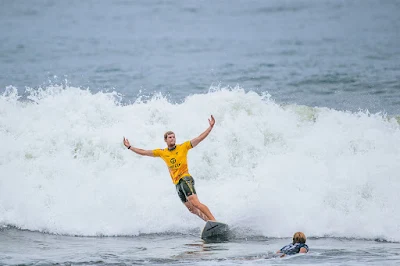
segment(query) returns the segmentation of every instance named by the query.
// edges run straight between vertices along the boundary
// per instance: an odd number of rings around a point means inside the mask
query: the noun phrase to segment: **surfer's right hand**
[[[126,148],[127,146],[127,149],[130,145],[131,146],[129,142],[129,140],[124,137],[123,140],[123,142]]]

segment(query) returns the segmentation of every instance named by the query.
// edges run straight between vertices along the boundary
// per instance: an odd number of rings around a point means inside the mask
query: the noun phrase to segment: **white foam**
[[[209,115],[213,114],[216,119],[216,126],[207,139],[189,153],[189,168],[196,181],[196,187],[200,200],[207,204],[217,218],[238,229],[252,227],[254,233],[272,237],[286,237],[303,230],[307,236],[331,236],[366,238],[382,237],[389,240],[400,241],[400,182],[398,178],[400,171],[400,127],[396,121],[379,114],[341,112],[329,109],[297,106],[280,106],[265,96],[239,89],[217,89],[206,94],[189,96],[182,104],[173,104],[160,95],[146,102],[138,101],[129,105],[120,104],[120,95],[113,93],[96,93],[72,87],[55,87],[29,91],[29,101],[20,101],[15,89],[9,88],[0,98],[0,223],[27,229],[74,235],[135,235],[141,233],[178,232],[201,228],[204,222],[188,212],[180,202],[163,161],[157,158],[142,157],[126,150],[122,144],[122,137],[126,136],[134,146],[149,149],[164,147],[163,133],[168,130],[175,131],[178,143],[196,137],[207,128]]]

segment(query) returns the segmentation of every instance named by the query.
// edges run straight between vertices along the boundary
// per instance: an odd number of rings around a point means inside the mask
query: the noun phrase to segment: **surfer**
[[[209,123],[209,127],[197,137],[189,141],[187,141],[181,144],[176,144],[175,132],[169,131],[164,134],[164,140],[168,147],[163,149],[147,150],[133,147],[128,140],[124,136],[123,143],[128,149],[142,156],[161,157],[166,163],[173,182],[175,184],[178,195],[183,203],[191,213],[195,214],[205,221],[212,220],[210,221],[215,221],[215,219],[208,207],[199,201],[195,188],[195,181],[188,171],[187,154],[190,149],[195,147],[209,135],[215,123],[215,118],[211,115],[211,119],[208,119]]]
[[[279,257],[283,257],[286,255],[291,255],[299,253],[307,253],[309,249],[307,245],[305,244],[306,242],[306,237],[304,233],[300,232],[296,232],[293,236],[293,242],[283,247],[278,251],[275,253],[279,254],[283,254]]]

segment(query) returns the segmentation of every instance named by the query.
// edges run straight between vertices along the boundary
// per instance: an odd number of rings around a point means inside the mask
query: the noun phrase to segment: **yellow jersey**
[[[174,184],[177,184],[181,178],[186,176],[190,176],[188,171],[187,154],[192,147],[191,141],[187,141],[183,143],[176,145],[172,151],[167,148],[163,149],[157,149],[153,150],[153,155],[156,157],[160,157],[164,160],[167,165],[171,177]]]

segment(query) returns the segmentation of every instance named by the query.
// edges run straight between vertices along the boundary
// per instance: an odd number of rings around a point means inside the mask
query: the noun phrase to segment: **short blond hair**
[[[173,131],[167,131],[164,135],[164,140],[166,140],[168,136],[168,135],[175,134]]]
[[[300,232],[296,232],[293,236],[293,244],[298,243],[306,243],[306,237],[304,233]]]

